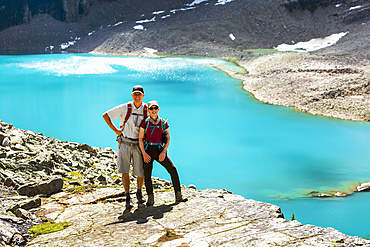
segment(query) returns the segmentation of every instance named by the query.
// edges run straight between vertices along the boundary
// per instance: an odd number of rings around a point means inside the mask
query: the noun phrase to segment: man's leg
[[[130,182],[129,173],[122,173],[122,182],[124,187],[126,199],[126,209],[131,209],[133,207],[131,202],[130,193]]]
[[[130,192],[130,182],[129,173],[122,173],[122,181],[124,189],[126,194]]]
[[[139,204],[141,204],[145,202],[145,200],[142,195],[142,189],[144,181],[144,177],[143,160],[141,152],[139,147],[137,146],[131,149],[132,154],[133,170],[133,176],[134,174],[137,178],[137,189],[136,196]]]
[[[130,195],[130,179],[129,175],[130,169],[130,150],[128,146],[123,144],[124,143],[120,143],[118,147],[118,156],[117,154],[118,167],[117,172],[122,174],[122,181],[126,196],[126,209],[131,209],[132,205]]]
[[[144,182],[144,177],[137,177],[137,189],[142,190],[142,189]]]
[[[137,189],[136,196],[139,204],[141,204],[145,202],[145,200],[142,195],[142,189],[144,181],[144,177],[137,177]]]

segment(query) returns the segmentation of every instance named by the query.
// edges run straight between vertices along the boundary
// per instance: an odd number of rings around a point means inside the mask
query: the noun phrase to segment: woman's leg
[[[152,159],[149,163],[145,163],[143,164],[144,168],[144,180],[147,194],[149,195],[153,195],[153,188],[151,176],[152,174],[153,165],[153,161]]]
[[[152,176],[153,162],[158,159],[158,154],[156,146],[152,146],[150,144],[146,150],[146,153],[151,157],[151,161],[148,163],[144,163],[144,180],[147,194],[149,195],[153,195],[153,186],[151,176]]]
[[[181,188],[178,173],[176,168],[171,159],[167,156],[166,157],[162,162],[159,162],[167,171],[170,174],[173,185],[175,192],[176,193],[181,191]]]

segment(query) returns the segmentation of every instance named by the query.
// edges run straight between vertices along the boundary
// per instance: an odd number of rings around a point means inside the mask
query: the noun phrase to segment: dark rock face
[[[0,0],[0,30],[4,29],[11,26],[18,25],[29,22],[32,18],[32,16],[39,14],[49,14],[58,20],[68,22],[68,23],[77,21],[79,15],[88,13],[90,4],[90,0],[20,0],[16,1],[12,0]]]
[[[68,22],[69,23],[77,21],[79,16],[80,15],[88,13],[90,4],[90,0],[62,0],[63,9],[64,13],[64,21]]]
[[[27,23],[32,19],[32,17],[38,14],[48,14],[57,20],[69,23],[76,22],[80,16],[88,14],[90,10],[90,6],[98,2],[113,2],[116,0],[16,0],[18,1],[10,0],[0,0],[0,30],[4,29],[11,26]],[[136,12],[149,7],[153,9],[158,5],[166,6],[176,4],[182,4],[190,1],[182,0],[152,1],[138,0],[133,1],[129,0],[125,0],[121,3],[131,10],[128,12]]]
[[[370,5],[357,9],[349,11],[342,16],[342,21],[347,24],[363,20],[363,19],[368,18],[370,17]]]
[[[326,6],[329,4],[334,2],[338,2],[339,1],[329,0],[285,0],[283,4],[283,6],[284,6],[290,10],[288,11],[298,10],[296,9],[313,11],[316,10],[318,7],[322,6]]]
[[[20,25],[18,24],[28,23],[34,15],[39,14],[45,13],[49,14],[55,18],[59,20],[63,20],[64,16],[64,12],[62,6],[62,2],[59,0],[21,0],[17,1],[9,0],[1,0],[0,5],[0,30],[14,25]]]

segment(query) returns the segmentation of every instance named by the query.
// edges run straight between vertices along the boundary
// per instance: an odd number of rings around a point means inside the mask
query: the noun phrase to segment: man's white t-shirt
[[[137,139],[139,136],[139,127],[141,122],[144,118],[144,103],[142,103],[140,107],[136,108],[133,102],[127,102],[127,103],[119,105],[111,109],[106,112],[112,121],[116,120],[120,117],[121,118],[120,123],[120,128],[122,128],[126,115],[128,108],[128,104],[131,103],[132,107],[131,115],[130,116],[125,125],[123,130],[122,131],[123,136],[128,138]]]

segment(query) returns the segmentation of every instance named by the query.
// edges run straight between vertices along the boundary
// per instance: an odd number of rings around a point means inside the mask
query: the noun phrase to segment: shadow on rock
[[[174,204],[167,205],[163,205],[151,207],[143,208],[137,208],[135,211],[131,212],[132,211],[127,212],[125,211],[118,217],[119,221],[110,223],[105,226],[111,225],[128,222],[131,221],[136,221],[138,225],[139,224],[143,224],[148,222],[149,221],[148,217],[153,217],[153,219],[158,219],[163,218],[164,214],[165,213],[170,212],[173,208],[173,206],[179,204],[177,203],[172,203]]]

